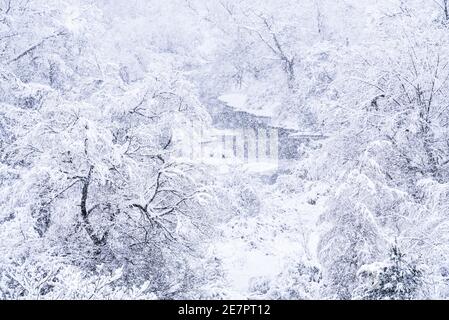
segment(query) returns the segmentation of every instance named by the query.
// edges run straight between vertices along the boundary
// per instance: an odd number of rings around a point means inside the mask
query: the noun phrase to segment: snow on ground
[[[246,112],[253,115],[257,117],[267,117],[271,118],[271,125],[284,128],[286,129],[299,130],[298,123],[296,117],[287,117],[279,118],[280,112],[281,107],[282,109],[282,104],[278,102],[274,101],[266,101],[261,103],[260,100],[257,104],[251,103],[247,95],[243,93],[228,93],[218,97],[218,100],[224,103],[228,106],[233,108],[236,111],[241,111]]]
[[[249,103],[248,96],[242,93],[230,93],[219,96],[217,99],[224,103],[228,106],[234,108],[235,111],[243,111],[251,114],[258,117],[267,117],[274,118],[280,105],[277,103],[266,104],[266,105],[258,103],[257,108]]]
[[[276,185],[271,186],[265,185],[265,190],[260,190],[262,204],[260,210],[252,215],[244,215],[236,216],[221,226],[222,234],[220,238],[211,248],[210,254],[221,260],[229,291],[232,295],[228,298],[265,298],[251,291],[251,283],[260,279],[272,280],[282,272],[288,268],[287,264],[293,261],[316,261],[316,249],[318,241],[319,228],[317,228],[317,221],[324,208],[323,201],[318,201],[314,206],[307,201],[316,194],[316,190],[310,188],[300,195],[292,193],[282,193],[276,190]]]
[[[245,94],[235,93],[228,93],[230,94],[225,94],[218,97],[219,100],[223,102],[227,105],[236,109],[237,110],[241,110],[245,108],[247,100],[247,96]]]

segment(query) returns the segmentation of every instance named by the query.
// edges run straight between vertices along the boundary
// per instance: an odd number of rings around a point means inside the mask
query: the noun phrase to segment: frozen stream
[[[286,276],[286,272],[299,261],[314,261],[317,242],[316,222],[319,215],[322,211],[321,203],[311,204],[308,200],[315,197],[320,191],[313,185],[305,186],[302,194],[281,191],[276,183],[277,177],[287,172],[281,168],[267,180],[263,173],[259,175],[253,175],[256,187],[254,188],[261,206],[255,211],[248,214],[237,214],[227,221],[220,227],[221,233],[218,241],[211,246],[210,251],[211,256],[219,259],[224,270],[228,298],[242,299],[249,298],[270,298],[268,292],[260,292],[256,287],[261,283],[265,283],[273,290],[285,280],[279,280]],[[291,163],[300,157],[299,145],[310,137],[296,136],[296,130],[271,127],[269,118],[255,115],[244,111],[238,111],[218,101],[210,107],[214,127],[221,130],[248,128],[279,129],[279,159]]]

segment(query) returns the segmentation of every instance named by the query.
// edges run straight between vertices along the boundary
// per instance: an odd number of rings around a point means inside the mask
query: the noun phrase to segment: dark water
[[[296,130],[279,127],[271,125],[271,117],[258,116],[244,111],[237,110],[217,100],[208,102],[209,112],[212,118],[212,123],[215,128],[220,129],[265,129],[267,130],[274,129],[278,131],[279,147],[278,154],[280,160],[290,160],[299,159],[301,156],[300,145],[307,142],[318,139],[324,137],[319,135],[302,135]]]

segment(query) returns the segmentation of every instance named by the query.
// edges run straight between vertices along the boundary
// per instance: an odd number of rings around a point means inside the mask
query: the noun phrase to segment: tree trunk
[[[82,191],[81,204],[80,203],[81,211],[81,216],[83,220],[83,225],[88,235],[93,242],[97,246],[104,246],[106,243],[107,232],[100,238],[96,235],[94,230],[88,219],[89,212],[87,208],[87,200],[89,187],[91,179],[91,175],[94,167],[91,165],[87,176],[84,180]]]

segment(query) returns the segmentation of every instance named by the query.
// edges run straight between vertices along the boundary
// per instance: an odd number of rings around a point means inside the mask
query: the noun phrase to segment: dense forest
[[[0,299],[449,299],[449,0],[129,0],[0,0]],[[317,139],[294,140],[295,153],[276,170],[267,167],[207,162],[179,155],[186,149],[184,136],[190,135],[192,123],[208,131],[218,127],[212,109],[225,105],[249,117],[269,119],[271,127],[280,128],[300,136],[315,135]],[[231,122],[227,115],[219,120],[225,125]]]

